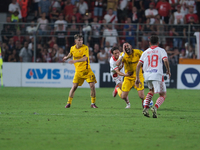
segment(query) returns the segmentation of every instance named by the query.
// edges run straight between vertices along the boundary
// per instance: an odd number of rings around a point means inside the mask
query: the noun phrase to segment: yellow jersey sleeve
[[[134,49],[134,53],[135,51],[136,55],[140,56],[138,57],[140,58],[143,52],[143,51],[138,49]]]
[[[74,48],[74,47],[73,45],[70,49],[70,55],[73,56]]]

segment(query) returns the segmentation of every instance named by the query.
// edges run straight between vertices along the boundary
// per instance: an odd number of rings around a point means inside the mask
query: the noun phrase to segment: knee
[[[96,84],[92,83],[90,85],[91,90],[94,90],[95,89],[95,85]]]
[[[121,98],[124,99],[126,98],[126,96],[122,95],[121,94]]]
[[[138,95],[141,100],[144,100],[145,98],[144,91],[138,91]]]
[[[166,97],[166,93],[160,93],[160,96],[164,97],[165,99]]]
[[[124,99],[128,96],[126,94],[122,93],[121,96],[122,99]]]
[[[73,85],[72,89],[70,90],[75,91],[78,87],[78,85]]]
[[[144,100],[145,98],[144,94],[143,96],[139,96],[141,100]]]

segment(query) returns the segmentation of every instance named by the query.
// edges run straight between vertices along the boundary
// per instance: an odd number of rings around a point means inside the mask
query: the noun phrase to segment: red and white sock
[[[144,108],[149,108],[149,105],[151,100],[153,96],[153,94],[152,93],[148,93],[145,100],[144,101]]]
[[[128,95],[125,101],[128,105],[130,103],[128,97]]]
[[[165,99],[163,96],[160,96],[157,100],[155,106],[157,109],[161,106]]]

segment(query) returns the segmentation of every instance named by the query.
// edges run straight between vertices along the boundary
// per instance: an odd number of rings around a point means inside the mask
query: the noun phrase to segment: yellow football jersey
[[[133,75],[129,77],[126,78],[132,78],[136,76],[136,68],[140,58],[143,52],[141,50],[137,49],[133,49],[133,53],[130,55],[129,56],[126,52],[122,60],[123,63],[124,61],[124,67],[125,73],[132,72],[133,72]],[[142,75],[142,69],[140,69],[140,71],[139,75]],[[121,56],[123,53],[123,52],[119,55]]]
[[[81,46],[78,50],[76,47],[76,45],[72,46],[70,50],[70,54],[73,56],[73,60],[77,60],[83,58],[85,56],[88,58],[87,61],[82,62],[78,62],[74,63],[75,67],[75,71],[82,71],[86,69],[89,69],[90,67],[89,54],[89,50],[88,46],[87,46],[83,44],[82,47]]]

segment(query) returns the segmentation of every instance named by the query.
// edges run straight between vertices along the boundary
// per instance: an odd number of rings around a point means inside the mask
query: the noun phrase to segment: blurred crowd
[[[195,51],[196,39],[194,35],[195,32],[200,32],[199,18],[200,14],[200,0],[86,0],[88,1],[80,0],[12,0],[12,3],[8,7],[8,14],[1,32],[1,39],[0,44],[2,51],[3,60],[6,62],[34,62],[34,45],[36,48],[36,62],[62,62],[62,58],[69,53],[71,45],[74,45],[74,40],[73,36],[78,33],[83,34],[86,39],[87,43],[83,43],[89,46],[89,50],[90,62],[95,63],[108,63],[111,56],[110,49],[114,46],[118,46],[121,51],[122,49],[122,43],[126,41],[130,43],[133,48],[144,50],[148,47],[148,36],[155,34],[160,36],[160,46],[166,49],[170,59],[170,63],[177,64],[180,58],[190,58],[195,59],[196,57]],[[37,39],[33,39],[36,35]],[[135,36],[139,37],[137,40]]]

